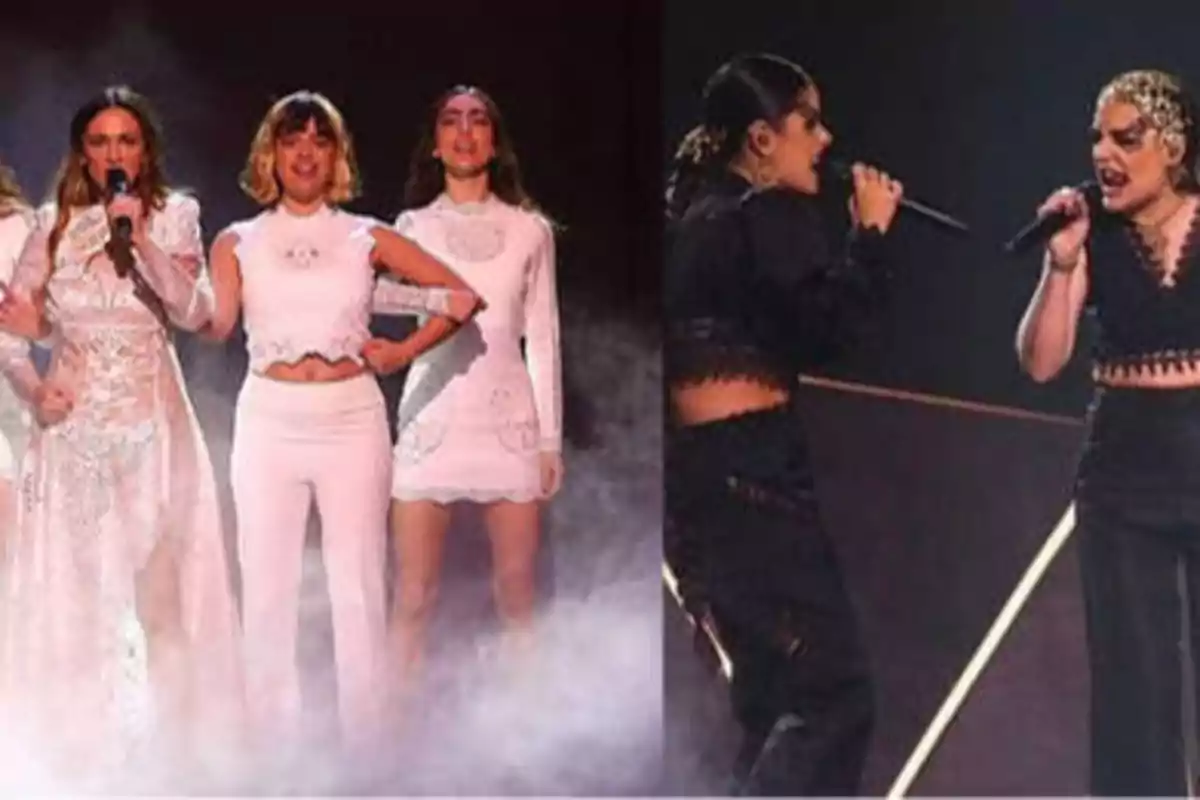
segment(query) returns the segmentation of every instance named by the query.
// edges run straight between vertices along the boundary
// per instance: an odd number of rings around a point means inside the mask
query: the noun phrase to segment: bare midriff
[[[332,362],[318,355],[308,355],[298,361],[290,363],[277,362],[270,365],[262,374],[274,380],[289,382],[335,382],[355,377],[365,372],[367,368],[346,357]]]

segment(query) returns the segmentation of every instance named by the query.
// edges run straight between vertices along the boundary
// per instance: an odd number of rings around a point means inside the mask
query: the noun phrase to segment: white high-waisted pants
[[[386,629],[384,576],[391,469],[390,439],[383,396],[370,373],[332,383],[296,383],[276,381],[250,372],[238,397],[232,453],[232,484],[237,515],[248,700],[255,728],[278,744],[295,735],[301,722],[301,695],[296,650],[302,558],[310,503],[314,496],[321,523],[324,562],[332,611],[340,720],[344,744],[353,749],[371,745],[379,731]]]

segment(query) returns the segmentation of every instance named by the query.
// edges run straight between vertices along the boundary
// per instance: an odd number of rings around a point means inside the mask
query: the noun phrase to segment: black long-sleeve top
[[[783,188],[756,190],[738,174],[730,172],[712,182],[690,206],[674,230],[664,274],[665,349],[664,365],[668,386],[680,386],[715,378],[746,378],[786,390],[794,386],[798,373],[829,361],[860,334],[863,323],[872,316],[886,296],[890,277],[884,262],[883,235],[876,229],[852,228],[840,253],[830,250],[816,198]]]

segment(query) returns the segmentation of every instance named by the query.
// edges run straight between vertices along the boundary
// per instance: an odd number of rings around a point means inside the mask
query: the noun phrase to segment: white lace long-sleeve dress
[[[100,205],[73,210],[51,265],[46,245],[57,215],[53,207],[40,208],[33,232],[16,267],[13,288],[26,296],[43,287],[48,291],[47,312],[55,329],[50,374],[72,391],[75,404],[63,421],[46,428],[34,427],[21,474],[16,525],[0,568],[0,730],[77,780],[101,782],[126,779],[144,758],[155,758],[153,746],[161,735],[147,660],[147,636],[139,617],[136,577],[160,543],[169,543],[178,569],[178,595],[197,705],[196,733],[218,740],[234,731],[241,720],[239,636],[213,470],[168,331],[135,295],[130,280],[116,278],[104,248],[110,234],[105,212]],[[186,328],[198,328],[208,307],[198,203],[187,195],[173,194],[148,220],[150,238],[164,258],[138,267],[162,298],[171,322]],[[0,337],[0,363],[13,381],[28,367],[28,342],[5,334]]]
[[[397,444],[394,449],[393,498],[400,500],[430,499],[438,502],[511,500],[521,502],[543,498],[539,453],[562,451],[561,363],[554,237],[550,224],[538,214],[508,204],[493,196],[479,203],[456,204],[444,194],[428,206],[402,213],[395,222],[397,230],[449,265],[486,300],[487,308],[451,337],[418,357],[409,370],[399,408]],[[381,278],[381,288],[391,279]]]
[[[0,480],[15,481],[19,464],[27,442],[31,418],[24,404],[17,396],[8,382],[0,379]],[[12,280],[16,263],[33,228],[34,218],[32,210],[17,209],[0,218],[0,280],[7,286]]]

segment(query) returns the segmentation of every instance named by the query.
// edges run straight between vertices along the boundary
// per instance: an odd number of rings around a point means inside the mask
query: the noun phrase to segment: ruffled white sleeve
[[[146,281],[162,301],[172,323],[186,330],[199,330],[210,320],[213,308],[213,297],[211,283],[206,269],[200,220],[200,204],[191,196],[177,195],[171,198],[161,213],[151,223],[151,243],[140,252],[140,268]]]
[[[562,452],[562,376],[559,310],[557,294],[555,242],[553,230],[547,221],[538,218],[540,240],[527,267],[527,282],[524,303],[526,359],[531,378],[540,431],[540,449],[544,452]]]

